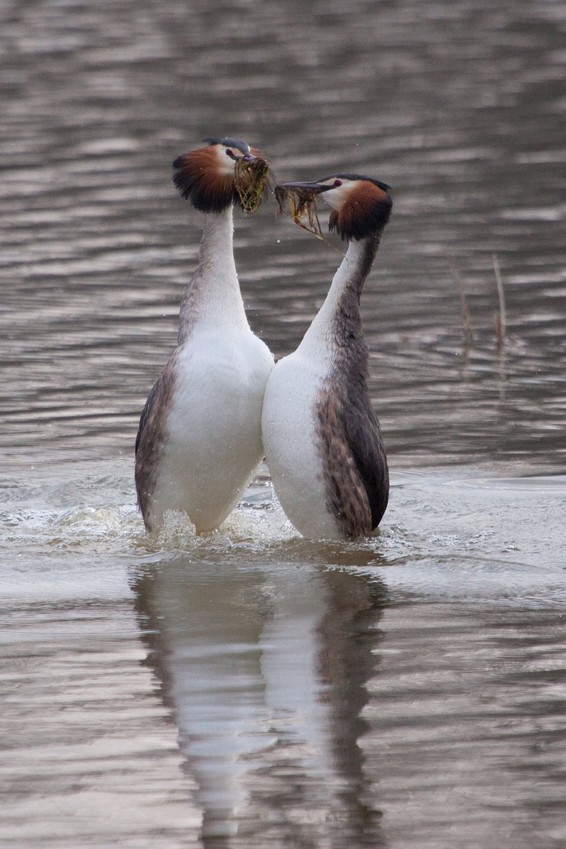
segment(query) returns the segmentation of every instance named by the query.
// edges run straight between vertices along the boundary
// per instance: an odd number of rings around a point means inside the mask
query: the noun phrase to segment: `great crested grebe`
[[[281,184],[284,191],[308,207],[319,194],[332,207],[328,227],[349,242],[347,252],[334,276],[327,297],[296,351],[278,362],[271,374],[265,392],[262,417],[262,434],[266,460],[279,501],[288,518],[302,535],[311,538],[354,538],[370,534],[378,525],[387,507],[389,490],[388,465],[378,422],[372,409],[367,389],[368,349],[364,340],[360,312],[360,296],[378,249],[383,231],[391,214],[392,201],[387,184],[356,174],[338,174],[314,182]]]
[[[263,394],[274,360],[267,346],[251,331],[244,308],[233,255],[233,207],[236,202],[249,212],[259,205],[267,177],[267,163],[245,141],[232,138],[206,138],[207,145],[175,159],[173,179],[181,194],[206,216],[197,266],[190,279],[180,308],[178,343],[154,386],[142,412],[136,442],[135,476],[138,501],[148,531],[160,528],[166,510],[185,511],[199,533],[216,529],[233,509],[263,456],[260,425]]]

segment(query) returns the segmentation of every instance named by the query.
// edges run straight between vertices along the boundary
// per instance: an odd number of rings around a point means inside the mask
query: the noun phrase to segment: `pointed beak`
[[[253,154],[249,153],[246,153],[241,157],[242,161],[246,162],[250,162],[255,160],[256,158]]]
[[[280,184],[281,187],[285,189],[295,190],[295,189],[307,191],[316,194],[324,192],[332,188],[332,186],[321,184],[316,181],[305,181],[301,182],[285,182]]]

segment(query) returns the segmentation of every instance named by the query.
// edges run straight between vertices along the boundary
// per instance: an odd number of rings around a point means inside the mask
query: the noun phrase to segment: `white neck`
[[[205,213],[204,229],[199,251],[198,265],[190,281],[181,307],[180,322],[180,341],[189,332],[192,324],[198,321],[199,326],[210,324],[215,328],[241,326],[249,326],[245,312],[239,285],[233,252],[233,211],[231,205],[221,213]]]
[[[335,341],[335,335],[334,320],[336,316],[339,303],[346,290],[351,286],[363,261],[367,248],[364,240],[350,242],[346,253],[334,276],[326,298],[301,342],[300,349],[304,352],[317,349],[334,347]],[[353,293],[353,300],[356,305],[360,302]]]

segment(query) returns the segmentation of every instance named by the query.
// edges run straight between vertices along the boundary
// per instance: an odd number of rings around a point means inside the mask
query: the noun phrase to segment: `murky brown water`
[[[566,543],[565,144],[566,5],[551,0],[336,2],[77,2],[39,0],[0,4],[1,196],[0,245],[2,405],[1,583],[0,843],[12,847],[321,847],[389,847],[393,849],[550,849],[566,842]],[[372,357],[371,391],[382,423],[393,476],[392,500],[378,538],[354,545],[327,545],[299,539],[276,507],[265,471],[221,532],[199,540],[176,519],[158,541],[146,539],[133,502],[132,449],[140,408],[175,339],[178,306],[200,239],[200,220],[175,194],[170,179],[171,159],[209,134],[238,134],[266,150],[281,178],[312,178],[346,168],[376,176],[392,184],[396,206],[362,304]],[[340,255],[275,216],[273,204],[236,223],[237,260],[251,322],[277,355],[293,350],[322,299]],[[493,321],[498,308],[494,254],[505,285],[508,337],[498,346]],[[473,338],[465,338],[458,279],[470,310]]]

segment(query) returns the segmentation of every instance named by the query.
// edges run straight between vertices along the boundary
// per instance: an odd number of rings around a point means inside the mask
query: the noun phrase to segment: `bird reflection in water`
[[[267,569],[181,560],[144,567],[135,581],[136,607],[148,662],[159,681],[162,698],[171,711],[178,728],[179,744],[187,774],[196,786],[194,802],[202,814],[202,845],[207,848],[247,846],[385,847],[372,779],[366,772],[360,739],[366,729],[362,714],[367,698],[366,684],[375,673],[379,661],[375,651],[382,637],[378,625],[387,598],[379,581],[351,570],[290,565]]]

